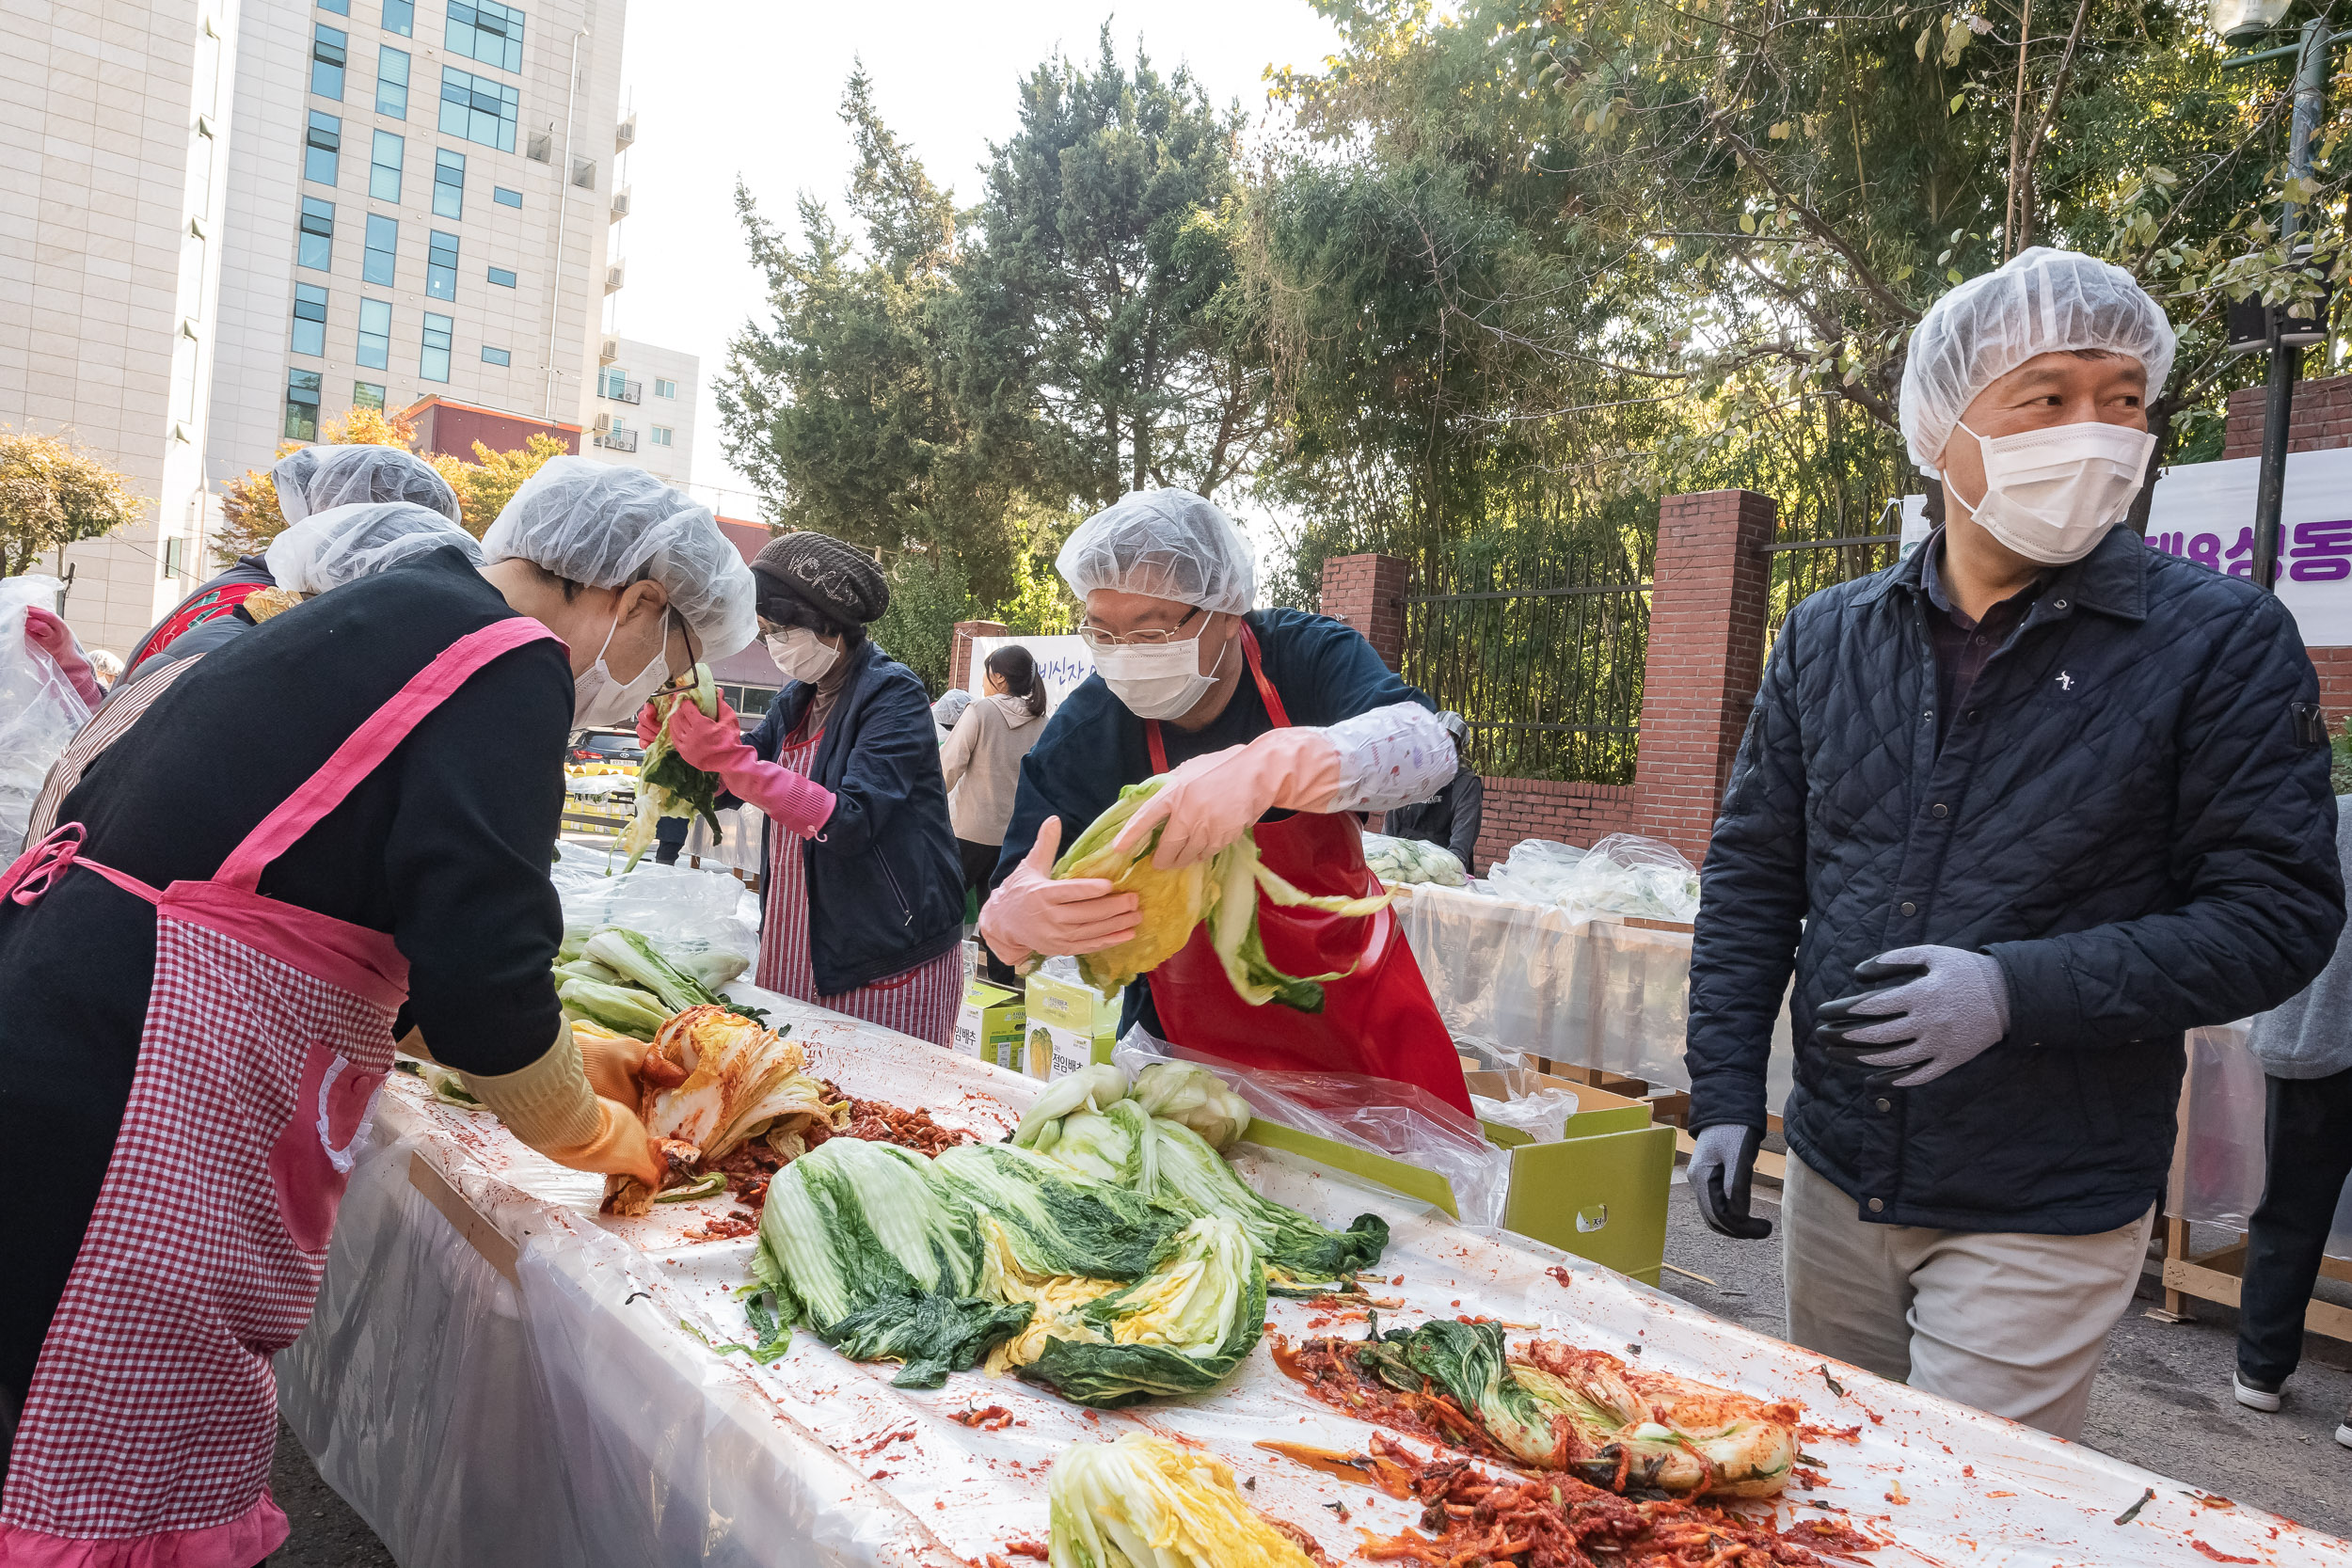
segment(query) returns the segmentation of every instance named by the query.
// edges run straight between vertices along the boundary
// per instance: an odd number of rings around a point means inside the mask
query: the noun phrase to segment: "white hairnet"
[[[1079,525],[1060,550],[1056,566],[1081,601],[1090,591],[1104,589],[1162,598],[1215,611],[1243,614],[1254,605],[1254,553],[1251,546],[1230,517],[1211,502],[1189,490],[1170,487],[1131,493]]]
[[[518,489],[481,541],[488,562],[519,557],[569,580],[598,588],[619,588],[643,578],[658,582],[698,640],[705,662],[722,660],[748,645],[757,633],[755,578],[734,545],[718,527],[710,511],[641,468],[610,465],[584,457],[564,456],[549,461]]]
[[[407,501],[430,508],[454,522],[462,519],[460,502],[450,485],[426,461],[403,449],[375,445],[308,446],[283,456],[272,467],[272,477],[281,514],[290,524],[331,508],[368,501]]]
[[[411,557],[449,546],[459,546],[475,566],[484,563],[483,550],[468,532],[437,512],[410,502],[370,502],[331,508],[310,515],[276,536],[266,551],[266,565],[278,587],[313,594],[376,573]]]
[[[945,728],[953,729],[963,712],[974,700],[973,692],[961,689],[950,689],[931,705],[935,722]]]
[[[2072,350],[2102,350],[2137,358],[2146,370],[2146,397],[2157,396],[2169,376],[2177,340],[2161,306],[2122,269],[2077,253],[2033,245],[1992,273],[1969,279],[1947,292],[1931,306],[1913,333],[1900,392],[1899,420],[1913,460],[1931,477],[1954,428],[1976,397],[1997,379],[2042,354]]]

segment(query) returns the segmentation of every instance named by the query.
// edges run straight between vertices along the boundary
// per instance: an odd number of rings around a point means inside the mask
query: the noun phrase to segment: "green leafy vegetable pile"
[[[749,965],[741,955],[713,950],[691,958],[667,956],[643,934],[618,927],[567,930],[554,971],[560,1001],[568,1014],[636,1038],[650,1040],[668,1018],[693,1006],[718,1006],[756,1022],[765,1022],[765,1011],[727,1000],[717,989],[740,975]]]

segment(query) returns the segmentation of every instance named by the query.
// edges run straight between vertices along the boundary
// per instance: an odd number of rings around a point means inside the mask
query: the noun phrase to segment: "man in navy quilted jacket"
[[[2120,268],[2038,246],[1943,296],[1915,328],[1902,382],[1901,422],[1914,460],[1942,482],[1946,524],[1902,563],[1804,599],[1775,642],[1705,862],[1691,974],[1692,1181],[1707,1222],[1726,1235],[1761,1239],[1771,1226],[1748,1213],[1748,1180],[1763,1127],[1772,1028],[1792,973],[1796,1077],[1783,1115],[1790,1156],[1782,1209],[1789,1334],[1793,1342],[2067,1437],[2078,1435],[2107,1335],[2132,1298],[2172,1153],[2185,1029],[2262,1012],[2298,991],[2325,964],[2345,916],[2315,672],[2288,612],[2251,582],[2153,550],[2119,522],[2137,492],[2152,449],[2144,405],[2169,375],[2175,337],[2159,306]]]

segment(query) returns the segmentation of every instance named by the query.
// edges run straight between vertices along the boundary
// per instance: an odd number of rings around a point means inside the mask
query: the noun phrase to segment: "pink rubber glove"
[[[49,655],[87,706],[94,709],[103,702],[106,694],[67,625],[52,611],[36,607],[26,607],[25,639],[28,645]]]
[[[803,839],[815,838],[832,816],[836,802],[833,792],[784,767],[760,760],[753,747],[742,740],[738,715],[721,699],[716,716],[707,718],[691,701],[679,703],[671,715],[669,733],[673,748],[691,766],[718,775],[730,792],[759,809],[772,820]]]
[[[1050,873],[1059,849],[1061,825],[1058,816],[1044,819],[1029,855],[992,894],[981,911],[977,931],[1002,962],[1017,966],[1036,954],[1073,955],[1101,951],[1131,939],[1137,927],[1139,899],[1133,894],[1114,892],[1112,882],[1103,879],[1055,879]]]
[[[640,711],[637,721],[637,736],[641,748],[649,746],[660,732],[661,720],[656,703],[649,700]]]
[[[1313,812],[1327,809],[1342,784],[1342,758],[1338,746],[1318,729],[1293,727],[1270,731],[1247,744],[1196,758],[1172,770],[1158,791],[1132,816],[1114,846],[1130,852],[1144,843],[1156,825],[1168,824],[1152,858],[1155,867],[1173,870],[1206,859],[1232,846],[1270,809]]]

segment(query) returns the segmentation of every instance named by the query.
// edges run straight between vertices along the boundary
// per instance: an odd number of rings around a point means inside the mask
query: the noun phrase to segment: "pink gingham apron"
[[[763,988],[852,1016],[948,1049],[961,998],[961,957],[955,948],[903,973],[835,996],[818,996],[809,944],[810,909],[802,837],[772,823],[767,908],[763,919],[756,983]],[[780,746],[776,764],[806,778],[823,732],[803,738],[789,737]]]
[[[0,1564],[16,1568],[252,1568],[286,1539],[289,1526],[266,1489],[277,1423],[272,1354],[298,1336],[313,1307],[334,1219],[375,1093],[391,1064],[392,1024],[406,993],[407,966],[390,936],[258,895],[262,871],[368,776],[427,714],[491,659],[551,633],[534,621],[513,617],[458,639],[378,710],[230,855],[214,879],[156,888],[79,855],[81,824],[60,826],[0,876],[0,895],[29,906],[77,864],[155,906],[156,963],[133,1084],[108,1171],[25,1397],[0,1500]]]

